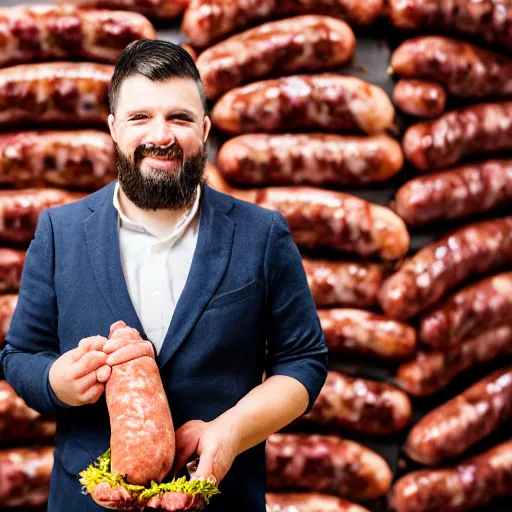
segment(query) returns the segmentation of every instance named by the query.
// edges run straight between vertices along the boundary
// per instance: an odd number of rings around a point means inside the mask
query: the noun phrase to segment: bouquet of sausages
[[[96,503],[104,507],[122,510],[139,510],[145,508],[158,508],[170,511],[201,510],[218,491],[214,477],[206,478],[176,478],[166,483],[161,482],[172,469],[175,453],[175,433],[169,406],[156,362],[152,357],[142,356],[124,363],[113,366],[105,388],[106,398],[110,418],[111,434],[110,448],[85,470],[80,473],[80,482]],[[121,323],[112,325],[111,336],[139,336],[138,332]],[[150,401],[147,394],[148,388],[153,392]]]

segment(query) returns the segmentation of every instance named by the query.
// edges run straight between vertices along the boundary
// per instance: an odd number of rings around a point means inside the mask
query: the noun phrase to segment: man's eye
[[[193,121],[191,117],[185,114],[178,114],[173,116],[173,119],[182,120],[182,121],[191,122]]]
[[[139,120],[143,119],[147,116],[140,114],[138,114],[133,116],[129,119],[132,120],[136,121]]]

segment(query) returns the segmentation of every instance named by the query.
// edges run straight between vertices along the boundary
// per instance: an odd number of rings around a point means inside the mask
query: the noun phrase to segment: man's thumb
[[[215,476],[213,470],[214,468],[215,452],[207,450],[201,453],[199,458],[199,462],[194,478],[198,478],[203,477],[206,479],[211,476]]]

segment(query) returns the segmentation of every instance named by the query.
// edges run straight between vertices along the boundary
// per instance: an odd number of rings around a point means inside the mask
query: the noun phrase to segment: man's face
[[[123,80],[119,93],[118,101],[114,115],[109,115],[109,127],[116,146],[117,164],[120,184],[127,197],[140,208],[148,210],[165,209],[177,210],[191,206],[194,200],[197,186],[202,180],[206,161],[205,145],[210,128],[210,120],[204,113],[198,89],[194,80],[186,78],[175,78],[162,82],[154,82],[141,75],[136,75]]]

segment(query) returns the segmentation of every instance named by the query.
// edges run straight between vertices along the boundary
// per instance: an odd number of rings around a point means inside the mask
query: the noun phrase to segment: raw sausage
[[[266,512],[368,512],[368,510],[360,506],[337,497],[316,493],[266,493]]]
[[[445,110],[446,102],[446,93],[442,86],[438,84],[424,80],[410,79],[403,79],[398,81],[394,87],[392,98],[395,105],[402,111],[407,114],[418,117],[427,118],[438,117]]]
[[[378,435],[386,435],[398,432],[405,428],[411,419],[412,409],[410,401],[406,394],[389,384],[358,378],[354,378],[336,371],[329,371],[324,385],[310,412],[298,418],[297,423],[310,423],[326,426],[334,430],[343,427],[356,432]]]
[[[18,299],[18,295],[14,294],[2,294],[0,297],[0,347],[4,346],[6,337],[17,303]]]
[[[46,5],[36,5],[32,6],[22,6],[0,9],[0,67],[43,60],[62,60],[78,58],[88,60],[114,63],[126,46],[133,41],[144,38],[155,39],[157,34],[150,22],[140,14],[105,10],[81,10],[69,5],[56,6]]]
[[[212,121],[218,128],[233,134],[262,131],[271,132],[302,128],[317,128],[341,131],[354,131],[375,134],[382,132],[392,125],[394,118],[394,108],[387,94],[383,89],[355,77],[329,73],[323,73],[314,75],[297,75],[260,81],[233,89],[222,96],[213,108]]]
[[[283,491],[292,488],[308,491],[325,492],[350,499],[359,500],[374,499],[388,492],[392,476],[389,466],[381,456],[360,444],[333,436],[297,434],[273,434],[266,440],[267,489]]]
[[[512,94],[512,58],[480,48],[468,43],[445,37],[437,36],[422,36],[405,41],[392,53],[390,71],[407,78],[418,78],[435,81],[443,85],[448,94],[457,97],[471,97],[504,96]]]
[[[31,189],[0,191],[0,240],[15,242],[29,242],[33,237],[37,226],[38,218],[41,212],[46,209],[74,202],[84,197],[84,194],[70,192],[58,189],[48,188],[37,189],[33,188]]]
[[[388,316],[402,320],[409,318],[433,305],[451,289],[463,282],[471,276],[484,274],[512,260],[512,216],[475,223],[459,229],[420,250],[394,274],[387,278],[379,292],[379,301],[382,308]]]
[[[12,387],[5,381],[0,381],[0,440],[4,441],[21,440],[39,440],[51,438],[55,435],[56,429],[56,423],[55,418],[41,416],[38,412],[28,407],[22,398],[18,396]]]
[[[506,272],[489,277],[463,289],[450,297],[441,305],[428,312],[420,319],[420,337],[423,342],[434,348],[443,349],[458,343],[467,338],[471,338],[489,329],[503,325],[512,325],[512,272]]]
[[[507,441],[477,456],[464,460],[456,466],[439,469],[427,469],[413,472],[403,477],[397,481],[392,490],[389,501],[395,512],[460,512],[488,503],[492,500],[512,493],[512,441]]]
[[[353,31],[344,21],[327,16],[307,15],[267,23],[231,37],[209,48],[200,54],[196,63],[208,98],[213,99],[225,92],[244,83],[268,76],[282,75],[305,71],[323,71],[345,64],[351,59],[355,49],[355,37]]]
[[[114,146],[112,139],[108,133],[94,130],[79,130],[75,131],[28,131],[5,134],[0,134],[0,184],[21,187],[47,184],[53,186],[82,189],[98,189],[106,185],[117,177]]]
[[[455,219],[469,217],[475,214],[488,211],[506,204],[512,200],[512,160],[489,160],[483,162],[468,164],[452,169],[415,178],[407,182],[397,191],[394,209],[403,220],[410,226],[420,226],[447,219]]]
[[[26,252],[27,251],[7,248],[0,248],[0,293],[14,293],[19,291],[20,282],[25,259]]]
[[[471,35],[488,42],[500,45],[507,49],[512,48],[512,35],[510,28],[512,21],[512,6],[508,0],[453,0],[449,1],[443,0],[389,0],[389,14],[391,23],[398,28],[408,30],[432,29]]]
[[[357,309],[320,309],[318,314],[328,348],[333,352],[367,354],[377,358],[395,360],[409,357],[414,353],[416,346],[416,332],[412,327],[380,315]]]
[[[338,306],[358,308],[372,307],[378,303],[377,295],[384,278],[384,271],[381,265],[361,262],[349,262],[303,258],[302,261],[306,274],[310,290],[316,305],[320,307],[331,307]]]
[[[360,185],[386,181],[398,173],[403,167],[403,156],[400,144],[394,139],[385,134],[370,136],[347,136],[323,133],[297,134],[245,134],[228,140],[218,151],[216,163],[218,168],[229,181],[236,184],[260,184],[291,185],[308,184],[317,186],[330,185]]]
[[[307,14],[325,14],[346,19],[350,24],[367,25],[373,23],[383,12],[384,0],[370,0],[363,2],[355,0],[213,0],[191,0],[190,4],[184,15],[181,29],[191,44],[198,47],[205,47],[229,34],[240,31],[252,25],[257,25],[269,19]]]
[[[512,326],[501,326],[501,327],[489,330],[472,339],[465,340],[460,344],[440,351],[418,352],[413,360],[403,363],[398,367],[395,383],[411,395],[418,396],[428,396],[440,390],[454,380],[456,376],[476,366],[512,353]]]
[[[406,130],[403,140],[403,150],[408,161],[417,169],[422,171],[433,170],[447,167],[455,164],[465,157],[476,155],[485,155],[495,151],[512,149],[512,101],[504,102],[484,103],[463,108],[446,113],[436,120],[413,125]]]
[[[0,126],[31,122],[55,122],[104,124],[107,120],[109,111],[108,88],[114,67],[108,64],[64,62],[20,65],[0,70]]]

